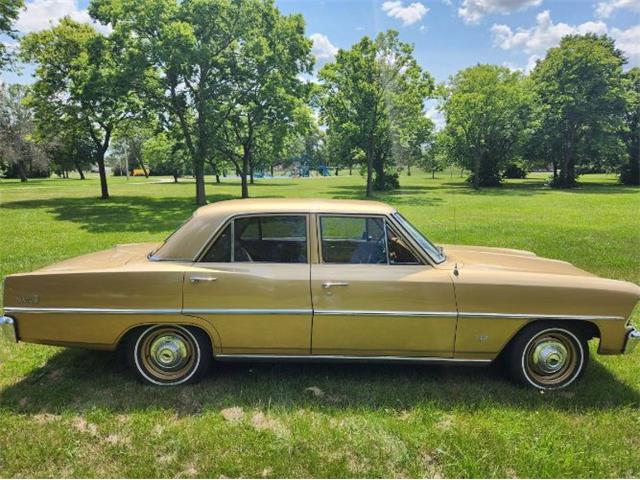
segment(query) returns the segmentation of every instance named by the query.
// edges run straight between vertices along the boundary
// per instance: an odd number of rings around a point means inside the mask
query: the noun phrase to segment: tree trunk
[[[194,173],[196,185],[196,202],[198,206],[206,205],[206,197],[204,177],[204,162],[202,158],[201,158],[194,162]]]
[[[349,166],[349,176],[353,175],[352,174],[352,170],[353,166],[351,163]]]
[[[247,180],[251,163],[251,148],[247,145],[243,145],[243,152],[241,172],[241,194],[242,198],[248,198],[249,196]]]
[[[335,174],[335,176],[339,176],[339,167],[336,167]]]
[[[473,188],[475,189],[479,189],[480,181],[480,174],[481,156],[478,152],[474,156],[474,167],[473,184]]]
[[[74,160],[74,165],[79,174],[81,180],[85,180],[85,176],[80,164],[78,162]]]
[[[217,184],[221,183],[220,176],[216,171],[215,178],[216,178],[216,182]]]
[[[106,148],[99,148],[97,160],[100,178],[101,192],[101,199],[108,199],[109,195],[107,181],[104,159]]]
[[[176,171],[173,173],[174,183],[178,183],[178,181],[179,175],[177,171]]]
[[[432,169],[432,179],[435,179],[435,169]]]
[[[254,168],[253,161],[250,160],[249,163],[249,170],[250,182],[253,186],[254,182]]]
[[[26,171],[24,164],[22,161],[18,161],[17,164],[18,172],[20,179],[21,182],[27,182],[27,178]]]
[[[367,153],[367,172],[366,195],[368,197],[373,197],[373,187],[372,183],[373,169],[373,154],[370,148]]]
[[[407,176],[411,176],[411,166],[408,162],[407,167]]]
[[[270,169],[270,174],[273,179],[274,176],[274,166],[275,165],[271,164]]]
[[[138,162],[143,171],[145,178],[148,178],[149,176],[149,171],[145,165],[142,159],[142,155],[140,155],[139,159],[138,157]]]

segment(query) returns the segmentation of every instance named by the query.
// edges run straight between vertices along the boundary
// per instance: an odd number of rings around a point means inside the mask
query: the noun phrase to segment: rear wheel
[[[140,330],[132,335],[127,344],[127,354],[130,367],[142,381],[157,385],[169,386],[193,383],[200,379],[208,370],[211,364],[212,356],[212,348],[208,336],[198,329],[174,325],[155,325]]]
[[[547,323],[532,324],[520,332],[511,344],[508,357],[509,365],[512,375],[518,382],[544,390],[557,390],[567,387],[579,378],[587,366],[589,355],[587,341],[575,332],[563,325],[555,325]]]

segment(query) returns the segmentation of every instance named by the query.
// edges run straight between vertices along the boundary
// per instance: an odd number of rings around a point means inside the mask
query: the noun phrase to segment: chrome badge
[[[34,305],[39,303],[39,295],[20,295],[16,297],[16,301],[18,304],[25,305]]]

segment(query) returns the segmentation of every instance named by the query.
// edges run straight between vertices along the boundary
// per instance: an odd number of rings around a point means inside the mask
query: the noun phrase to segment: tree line
[[[392,29],[372,38],[365,36],[349,49],[342,49],[312,77],[314,62],[302,15],[282,15],[271,0],[92,0],[88,6],[92,19],[110,28],[103,34],[94,25],[65,18],[51,28],[21,37],[18,59],[35,65],[35,82],[30,86],[2,85],[0,89],[0,169],[23,180],[39,172],[78,170],[80,177],[90,165],[98,166],[102,198],[108,198],[107,162],[124,158],[146,174],[194,175],[196,204],[206,204],[205,175],[237,174],[240,179],[242,197],[247,197],[255,176],[279,168],[355,170],[365,175],[367,196],[399,186],[399,171],[418,166],[433,172],[454,164],[470,172],[469,180],[475,188],[498,185],[504,177],[521,176],[533,168],[550,168],[552,187],[572,187],[581,173],[592,171],[618,171],[622,183],[640,184],[640,68],[624,69],[626,60],[611,38],[592,34],[567,36],[538,63],[529,75],[496,65],[477,65],[462,70],[440,86],[416,61],[412,45],[402,41]],[[9,34],[22,2],[12,0],[1,14],[0,29]],[[426,101],[437,102],[446,122],[439,132],[426,113]],[[0,68],[11,63],[11,52],[0,49]]]

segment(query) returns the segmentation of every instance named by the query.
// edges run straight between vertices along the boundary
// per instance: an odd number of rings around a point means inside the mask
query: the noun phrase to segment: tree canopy
[[[524,134],[529,111],[530,99],[522,74],[503,67],[492,65],[478,65],[461,71],[452,78],[444,92],[443,108],[447,123],[444,132],[447,138],[444,144],[449,155],[466,168],[473,172],[471,177],[474,187],[496,185],[500,183],[503,171],[509,162],[516,158],[524,141]]]
[[[397,31],[390,30],[379,34],[374,40],[365,36],[349,50],[339,50],[334,63],[328,63],[320,71],[321,91],[319,102],[323,122],[327,125],[330,142],[335,145],[338,141],[343,147],[338,149],[348,155],[356,155],[358,149],[364,158],[367,182],[367,196],[371,196],[375,186],[379,189],[386,189],[388,181],[385,177],[394,164],[393,143],[406,146],[412,141],[410,136],[425,132],[425,128],[415,128],[417,122],[423,122],[425,98],[433,92],[434,84],[432,77],[420,67],[413,55],[413,46],[400,41]]]
[[[50,29],[28,35],[22,41],[21,52],[24,60],[36,63],[36,80],[32,87],[28,103],[35,110],[38,129],[43,137],[50,132],[70,132],[83,131],[94,142],[101,183],[101,198],[109,198],[104,159],[114,131],[122,123],[140,116],[144,107],[139,97],[135,95],[135,82],[142,77],[139,60],[131,49],[125,48],[118,37],[101,35],[91,25],[79,23],[64,17],[58,25]]]
[[[15,40],[15,32],[13,28],[13,23],[18,17],[20,10],[24,4],[23,0],[2,0],[0,3],[0,36],[5,35]],[[5,66],[11,62],[12,58],[11,52],[3,42],[0,42],[0,70],[2,70]]]
[[[546,153],[560,168],[555,180],[556,186],[569,187],[575,183],[577,174],[576,165],[597,158],[607,157],[613,161],[623,155],[624,149],[619,133],[623,127],[623,113],[625,109],[625,93],[622,68],[626,60],[621,51],[616,48],[612,38],[602,35],[587,34],[583,35],[570,35],[563,38],[558,47],[551,48],[544,59],[538,62],[531,76],[533,87],[535,91],[537,134],[549,147]]]
[[[128,46],[143,55],[147,73],[146,81],[142,93],[157,109],[168,112],[179,129],[191,161],[196,183],[196,201],[200,206],[206,202],[204,178],[205,162],[222,155],[235,164],[242,179],[242,196],[248,196],[247,176],[251,167],[257,127],[266,122],[286,121],[294,104],[305,96],[298,75],[311,69],[310,42],[304,35],[304,21],[300,15],[282,16],[271,0],[197,0],[186,2],[170,0],[93,0],[90,6],[91,15],[103,22],[112,24],[116,35],[124,39]]]

